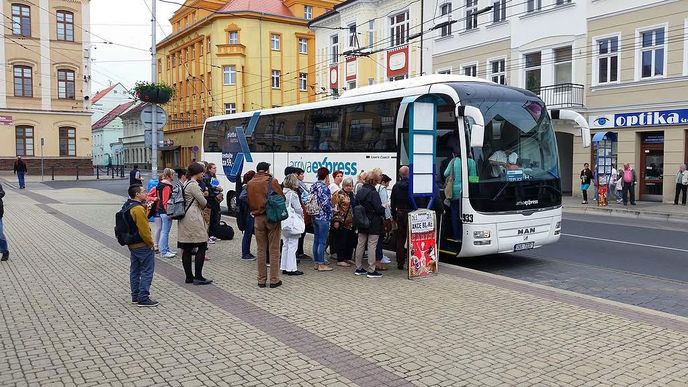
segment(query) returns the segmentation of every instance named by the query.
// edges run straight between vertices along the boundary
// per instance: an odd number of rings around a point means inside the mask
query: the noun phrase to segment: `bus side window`
[[[304,145],[305,127],[305,111],[297,111],[299,112],[286,113],[278,116],[279,125],[278,126],[279,130],[275,134],[275,142],[279,147],[279,151],[286,152],[300,152],[306,150]]]
[[[347,106],[346,122],[343,135],[344,150],[356,152],[367,151],[378,151],[395,152],[395,132],[396,114],[399,104],[399,99],[392,100],[376,101]]]
[[[252,152],[273,152],[274,146],[274,136],[275,116],[260,116],[252,137],[252,146],[250,147]]]
[[[341,132],[340,127],[342,120],[342,115],[343,109],[340,107],[335,107],[331,108],[321,108],[310,113],[309,127],[313,137],[313,141],[311,143],[310,150],[314,152],[321,151],[339,151],[341,146]]]

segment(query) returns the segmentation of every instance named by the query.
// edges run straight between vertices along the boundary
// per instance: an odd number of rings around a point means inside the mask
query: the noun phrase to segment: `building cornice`
[[[83,116],[87,116],[89,117],[94,113],[86,111],[79,111],[77,112],[73,111],[51,110],[29,109],[0,108],[0,112],[7,113],[18,113],[39,114],[43,114],[48,115],[53,114],[64,115]]]

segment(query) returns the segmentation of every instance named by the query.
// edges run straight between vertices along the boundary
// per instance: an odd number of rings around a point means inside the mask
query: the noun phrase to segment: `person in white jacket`
[[[293,219],[288,219],[282,222],[282,238],[283,244],[280,267],[283,274],[292,276],[295,275],[303,275],[304,273],[298,270],[296,253],[298,246],[298,242],[305,226],[304,221],[304,215],[298,193],[299,185],[299,180],[295,174],[288,174],[283,183],[286,205],[289,215]],[[299,228],[299,232],[294,232],[294,228]]]
[[[676,185],[675,197],[674,201],[674,205],[679,205],[679,196],[681,196],[681,204],[685,206],[686,202],[688,187],[688,171],[685,164],[681,164],[677,173],[675,181]]]
[[[617,175],[616,184],[615,182],[616,198],[617,205],[623,203],[622,192],[623,194],[623,179]]]

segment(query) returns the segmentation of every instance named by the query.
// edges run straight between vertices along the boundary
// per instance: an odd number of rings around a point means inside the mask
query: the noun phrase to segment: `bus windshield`
[[[461,102],[478,107],[485,117],[485,137],[483,146],[471,149],[469,153],[476,162],[476,176],[469,176],[469,195],[472,205],[477,211],[486,212],[522,210],[555,206],[561,204],[560,177],[555,134],[545,106],[537,97],[531,97],[521,94],[521,98],[494,98],[470,98]],[[470,128],[469,121],[466,128]]]

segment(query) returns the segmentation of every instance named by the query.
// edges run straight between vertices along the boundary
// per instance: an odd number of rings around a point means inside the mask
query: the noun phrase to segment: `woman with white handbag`
[[[295,174],[288,174],[283,183],[283,189],[286,200],[286,205],[289,216],[287,219],[281,222],[283,244],[280,268],[285,275],[303,275],[304,273],[298,270],[297,265],[296,253],[298,246],[298,241],[305,228],[304,215],[298,193],[299,181]]]

